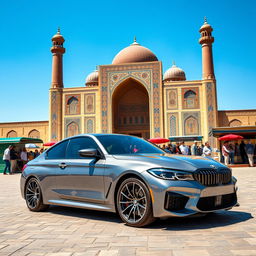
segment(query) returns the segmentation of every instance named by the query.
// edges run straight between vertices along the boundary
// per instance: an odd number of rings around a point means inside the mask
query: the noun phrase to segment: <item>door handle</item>
[[[59,164],[59,167],[62,169],[64,169],[68,166],[64,163],[60,163],[62,164]]]

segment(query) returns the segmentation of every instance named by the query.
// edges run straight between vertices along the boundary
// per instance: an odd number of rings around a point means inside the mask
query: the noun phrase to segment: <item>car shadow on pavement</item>
[[[184,230],[209,229],[210,228],[227,226],[246,221],[254,217],[251,214],[251,213],[239,211],[229,211],[220,211],[215,213],[211,213],[204,216],[190,217],[180,218],[174,217],[166,219],[158,219],[156,222],[144,228],[156,229],[173,230],[179,231]],[[49,213],[54,214],[68,216],[76,218],[82,218],[90,220],[94,220],[111,222],[116,223],[122,223],[122,222],[118,215],[114,213],[101,211],[96,211],[77,208],[64,207],[60,206],[51,206],[48,211]]]
[[[204,216],[180,218],[175,217],[164,220],[159,220],[152,224],[150,228],[157,229],[173,230],[177,231],[186,230],[207,229],[216,227],[220,227],[227,226],[246,221],[254,217],[251,214],[251,213],[239,211],[218,211],[220,212],[210,213]]]
[[[49,207],[48,212],[54,214],[61,215],[78,218],[82,218],[90,220],[95,220],[112,222],[119,223],[123,222],[120,219],[117,214],[111,212],[97,211],[84,209],[67,207],[57,206],[50,206],[50,209]]]

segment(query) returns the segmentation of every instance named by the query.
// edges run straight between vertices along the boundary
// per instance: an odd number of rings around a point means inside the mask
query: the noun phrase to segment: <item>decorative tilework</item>
[[[95,93],[88,93],[90,94],[85,94],[84,98],[84,102],[85,108],[84,110],[85,114],[95,114]]]
[[[166,105],[168,110],[173,109],[177,109],[178,107],[178,96],[177,89],[169,89],[167,90],[166,91]]]
[[[69,95],[65,95],[65,114],[68,115],[79,115],[81,111],[80,110],[81,98],[80,94],[71,94]]]
[[[167,118],[168,122],[168,132],[169,136],[178,136],[178,113],[169,113]]]
[[[143,84],[150,93],[151,75],[152,77],[150,70],[143,70],[139,71],[135,70],[130,70],[132,71],[123,72],[117,71],[113,72],[109,72],[108,78],[109,77],[108,81],[110,93],[112,94],[114,90],[118,85],[124,81],[129,78],[132,78]]]
[[[209,131],[215,126],[214,109],[214,101],[213,97],[214,93],[214,85],[213,87],[212,83],[207,83],[206,86],[207,107],[208,105],[207,109],[208,125]]]
[[[79,117],[74,118],[70,117],[69,118],[65,118],[64,121],[65,133],[65,137],[73,136],[81,133],[81,118]]]
[[[51,139],[53,140],[57,140],[57,116],[56,109],[57,111],[56,103],[57,93],[58,92],[54,91],[52,92],[51,93]]]
[[[160,120],[161,112],[161,104],[160,99],[161,87],[160,89],[161,65],[159,61],[154,63],[144,63],[121,65],[116,65],[100,66],[99,72],[100,74],[101,92],[102,132],[106,133],[111,131],[112,124],[108,124],[112,116],[108,113],[112,111],[110,109],[112,102],[112,95],[115,88],[121,83],[128,78],[132,78],[143,84],[148,91],[149,95],[150,103],[151,104],[150,109],[154,109],[153,118],[154,119],[150,121],[154,123],[154,129],[151,135],[154,136],[160,136],[161,128]]]
[[[200,107],[199,104],[199,88],[197,87],[190,87],[188,88],[182,88],[182,103],[183,109],[196,109]],[[190,93],[191,91],[191,96],[193,92],[194,93],[194,97],[190,97],[186,98],[185,97],[186,94]]]
[[[183,131],[184,135],[200,135],[201,130],[200,126],[200,112],[184,112],[182,113],[183,127]]]
[[[58,106],[62,106],[62,89],[56,89],[58,88],[54,89],[51,89],[50,92],[50,100],[51,108],[50,106],[51,111],[50,116],[50,139],[54,141],[58,141],[62,139],[62,133],[61,135],[62,127],[62,120],[61,122],[62,116],[62,109]]]
[[[94,133],[95,131],[95,117],[91,117],[89,118],[85,118],[85,133]]]

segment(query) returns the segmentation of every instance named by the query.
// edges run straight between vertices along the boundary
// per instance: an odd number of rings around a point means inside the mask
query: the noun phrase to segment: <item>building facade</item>
[[[119,52],[114,58],[111,65],[99,65],[98,69],[87,76],[85,87],[71,88],[64,88],[63,84],[62,59],[65,52],[63,36],[58,32],[52,39],[53,44],[51,51],[53,55],[52,84],[50,91],[50,140],[57,140],[80,133],[118,133],[135,135],[143,138],[162,137],[202,137],[207,141],[209,129],[217,126],[218,118],[216,91],[216,82],[214,74],[212,50],[214,39],[212,35],[212,28],[206,21],[200,29],[200,43],[202,47],[202,55],[203,79],[196,81],[186,81],[185,72],[174,64],[163,75],[162,64],[153,52],[137,43],[136,38],[132,44]]]
[[[174,64],[163,73],[162,63],[152,51],[140,45],[135,39],[133,43],[119,52],[113,59],[112,64],[106,65],[99,65],[97,69],[87,76],[85,86],[69,88],[63,86],[63,55],[65,54],[64,39],[59,30],[53,37],[51,50],[52,56],[52,81],[50,91],[49,104],[50,118],[47,124],[49,132],[40,132],[40,137],[45,141],[58,141],[64,138],[81,133],[117,133],[128,134],[146,138],[160,137],[171,138],[175,140],[192,140],[199,139],[205,141],[210,140],[211,145],[216,146],[216,140],[211,134],[212,129],[220,126],[239,125],[255,125],[256,110],[250,110],[250,123],[243,115],[245,111],[218,111],[217,105],[216,82],[214,70],[212,47],[214,40],[212,34],[213,28],[205,21],[199,30],[200,34],[199,42],[202,50],[202,80],[187,81],[185,72]],[[0,124],[1,137],[8,137],[8,131],[15,131],[14,127],[10,124]],[[230,118],[234,114],[239,117]],[[21,127],[27,123],[19,123]],[[7,127],[4,131],[3,126]]]

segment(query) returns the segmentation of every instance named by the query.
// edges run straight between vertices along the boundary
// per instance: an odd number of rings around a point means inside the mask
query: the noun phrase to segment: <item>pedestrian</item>
[[[194,141],[193,145],[191,147],[191,155],[195,155],[193,156],[198,155],[198,148],[197,141]]]
[[[235,155],[234,159],[235,157],[234,162],[237,163],[239,162],[239,156],[241,155],[240,152],[240,148],[238,143],[236,141],[235,146]]]
[[[21,155],[20,153],[20,157],[22,161],[22,169],[23,167],[28,161],[28,156],[26,148],[24,147],[22,150]]]
[[[246,148],[246,153],[248,157],[250,167],[253,167],[254,165],[254,158],[253,160],[254,156],[254,146],[251,142],[250,140],[246,145],[245,150]]]
[[[3,174],[5,175],[7,174],[6,172],[8,169],[8,171],[10,175],[12,174],[11,171],[10,155],[10,152],[13,146],[11,145],[9,145],[9,147],[5,149],[3,156],[3,161],[5,162],[5,166]]]
[[[222,147],[222,154],[224,158],[224,164],[227,165],[229,164],[229,153],[230,153],[228,149],[228,143],[229,142],[225,141]]]
[[[191,155],[191,146],[189,144],[188,149],[188,155]]]
[[[10,151],[10,155],[11,167],[11,173],[14,173],[17,169],[18,168],[17,163],[18,156],[16,150],[15,152],[15,147],[14,145]]]
[[[180,144],[178,141],[176,144],[176,148],[175,153],[178,154],[182,154],[180,150]]]
[[[242,157],[242,162],[243,164],[247,163],[247,156],[245,148],[246,145],[245,145],[244,141],[241,141],[241,143],[239,147],[240,151],[241,159]]]
[[[188,155],[188,147],[186,146],[184,141],[182,141],[179,147],[179,148],[181,152],[181,154],[186,155]]]
[[[40,154],[38,150],[36,149],[35,148],[34,157],[34,158],[38,157]]]
[[[39,152],[41,155],[44,151],[44,149],[42,147]]]
[[[231,142],[228,146],[229,154],[229,162],[230,164],[234,164],[235,149],[233,144]]]
[[[28,161],[30,161],[34,159],[34,152],[30,151],[28,154]]]
[[[205,157],[211,157],[212,155],[212,147],[211,149],[210,145],[208,141],[204,143],[206,144],[205,145],[203,149],[202,155]]]

